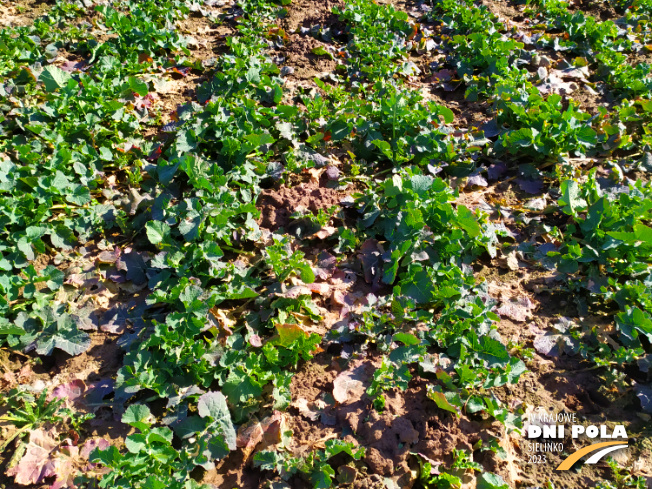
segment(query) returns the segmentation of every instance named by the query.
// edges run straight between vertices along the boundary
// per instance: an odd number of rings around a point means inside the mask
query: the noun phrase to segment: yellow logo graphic
[[[598,451],[584,462],[586,464],[595,464],[604,456],[611,452],[619,449],[628,447],[628,444],[621,441],[612,441],[610,442],[603,442],[590,445],[581,449],[567,457],[556,469],[560,471],[570,469],[579,459],[588,454],[596,451]]]

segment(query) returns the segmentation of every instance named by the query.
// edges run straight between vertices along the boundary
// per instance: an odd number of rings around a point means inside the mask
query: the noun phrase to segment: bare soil
[[[156,91],[159,98],[154,106],[154,111],[161,114],[160,125],[152,130],[148,137],[164,137],[161,129],[164,125],[177,120],[177,111],[183,106],[198,98],[196,91],[199,85],[211,79],[214,73],[212,68],[220,54],[227,50],[226,40],[237,33],[232,21],[215,21],[221,14],[220,10],[214,9],[211,18],[192,13],[188,18],[179,21],[179,32],[186,36],[190,36],[189,48],[191,52],[191,61],[200,63],[203,69],[188,71],[182,68],[177,70],[170,70],[162,76]]]
[[[618,454],[620,463],[627,465],[637,460],[649,460],[651,456],[649,418],[639,415],[639,402],[630,390],[620,390],[616,387],[606,388],[605,369],[597,369],[589,362],[583,361],[580,355],[553,357],[544,356],[533,350],[533,356],[527,363],[529,373],[523,376],[517,385],[507,385],[497,390],[498,397],[507,404],[521,403],[528,408],[526,412],[572,413],[576,413],[581,423],[598,425],[608,421],[610,425],[623,424],[634,443],[630,443],[630,448]],[[550,331],[552,327],[562,316],[577,318],[577,312],[569,297],[549,292],[535,292],[547,288],[550,284],[550,277],[527,269],[501,274],[494,274],[498,267],[492,267],[491,280],[499,290],[506,290],[509,295],[529,294],[538,306],[533,317],[525,321],[516,321],[503,317],[498,324],[498,330],[505,341],[510,340],[514,343],[533,349],[535,339],[541,331]],[[501,462],[496,469],[513,487],[528,487],[549,479],[557,487],[591,487],[598,481],[610,478],[611,474],[604,464],[595,466],[583,465],[580,470],[558,472],[553,470],[569,453],[589,443],[588,439],[572,440],[568,436],[564,441],[565,452],[561,453],[548,452],[546,464],[531,463],[530,440],[511,437],[515,460],[513,466]],[[590,317],[583,320],[590,324],[604,323],[604,318]],[[640,473],[652,475],[652,465]]]
[[[478,442],[496,436],[508,456],[505,461],[490,451],[475,452],[476,460],[488,470],[501,474],[511,487],[535,487],[550,479],[559,488],[588,488],[609,475],[604,465],[582,467],[580,471],[554,472],[562,457],[552,454],[550,464],[529,463],[528,440],[506,433],[502,425],[479,416],[458,416],[442,411],[426,396],[429,378],[415,374],[406,391],[388,391],[386,410],[380,414],[373,409],[371,399],[364,393],[344,403],[336,403],[332,396],[335,378],[357,360],[363,364],[367,381],[379,365],[380,353],[372,349],[353,360],[336,348],[318,354],[312,361],[302,364],[293,378],[291,388],[293,403],[284,418],[294,437],[292,449],[298,455],[322,446],[327,439],[345,439],[366,448],[366,456],[356,464],[344,459],[333,463],[337,473],[347,465],[355,470],[355,481],[349,486],[357,489],[385,487],[385,477],[393,479],[400,488],[419,487],[411,473],[419,468],[416,453],[450,466],[453,448],[472,451]],[[618,421],[625,425],[633,440],[626,455],[639,472],[652,480],[652,447],[649,417],[640,416],[638,402],[631,391],[605,388],[605,370],[593,369],[578,356],[547,357],[535,351],[527,362],[529,371],[518,384],[498,389],[496,395],[509,407],[539,408],[553,412],[572,412],[593,424]],[[504,341],[532,349],[539,330],[547,332],[560,316],[578,317],[578,313],[568,299],[548,292],[550,274],[529,265],[509,271],[495,261],[475,275],[493,285],[491,291],[500,304],[526,295],[534,306],[523,321],[503,316],[497,327]],[[116,335],[93,330],[91,349],[76,358],[59,353],[51,359],[27,360],[25,356],[0,349],[0,389],[5,390],[18,384],[52,387],[78,379],[87,384],[114,377],[122,362]],[[299,31],[317,24],[337,28],[340,22],[331,10],[341,1],[295,0],[279,23],[288,36],[282,47],[270,50],[271,56],[280,56],[293,71],[286,76],[288,85],[313,87],[312,78],[335,70],[338,62],[311,52],[325,43]],[[292,213],[302,208],[313,214],[337,205],[353,190],[335,188],[321,173],[263,191],[256,205],[261,212],[260,226],[273,231],[289,227]],[[257,488],[278,476],[253,468],[252,458],[239,449],[218,463],[214,470],[194,474],[198,479],[218,487]],[[456,126],[472,129],[487,119],[488,104],[466,101],[463,87],[450,91],[434,88],[428,77],[412,82],[430,99],[454,110]],[[196,39],[191,47],[194,59],[206,61],[225,50],[225,38],[237,32],[228,22],[217,24],[206,18],[193,16],[181,22],[180,30]],[[159,90],[163,124],[170,121],[178,107],[195,99],[197,85],[211,76],[211,71],[182,75],[166,74],[167,86]],[[49,8],[48,2],[27,0],[0,5],[7,13],[0,16],[0,25],[26,25]],[[110,410],[102,409],[86,428],[89,434],[109,439],[120,446],[129,429],[117,422]],[[512,183],[494,187],[485,197],[492,203],[517,206],[524,200]],[[523,22],[519,8],[510,3],[484,0],[485,4],[504,19],[516,24]],[[576,3],[576,7],[605,19],[618,17],[611,8],[600,2]],[[585,110],[594,111],[596,105],[610,102],[581,90],[571,95]],[[323,403],[322,415],[314,420],[296,406],[298,400]],[[126,296],[114,289],[115,295],[100,309],[105,310]],[[289,482],[292,488],[312,487],[297,476]],[[476,193],[461,194],[461,198],[477,204]],[[367,292],[369,288],[355,277],[355,289]],[[398,8],[409,9],[404,1],[388,1]],[[426,67],[431,59],[415,57],[421,66]],[[471,476],[467,473],[465,482],[474,488]],[[587,318],[599,324],[601,318]]]
[[[8,2],[9,1],[0,2],[0,28],[7,27],[18,27],[31,25],[35,19],[45,14],[51,7],[54,2],[47,0],[20,0]]]
[[[262,212],[259,224],[263,227],[275,231],[281,228],[287,229],[291,221],[291,215],[296,211],[303,208],[316,215],[319,210],[327,210],[333,206],[339,206],[341,200],[347,195],[346,191],[326,187],[326,186],[312,180],[292,187],[282,186],[276,189],[264,190],[258,200],[257,206]]]
[[[309,28],[316,24],[327,25],[331,25],[339,21],[336,16],[331,12],[334,7],[341,7],[344,3],[340,0],[327,0],[316,2],[309,0],[299,0],[293,1],[288,11],[288,15],[281,20],[281,26],[290,33],[295,33],[302,27]]]

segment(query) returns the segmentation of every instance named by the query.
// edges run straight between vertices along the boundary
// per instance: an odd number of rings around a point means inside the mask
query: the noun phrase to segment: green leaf
[[[485,410],[485,404],[482,398],[478,396],[471,396],[468,400],[466,404],[466,413],[474,413]]]
[[[58,170],[55,172],[55,176],[52,182],[52,186],[60,192],[63,193],[71,183],[70,179],[63,173]]]
[[[410,185],[413,191],[421,196],[425,196],[432,186],[434,181],[433,177],[426,175],[415,175],[410,178]]]
[[[223,436],[212,436],[209,441],[207,447],[208,449],[207,454],[209,459],[214,460],[220,460],[226,457],[231,449],[225,441]]]
[[[597,135],[596,131],[589,126],[583,126],[577,133],[577,139],[581,142],[590,147],[597,143]]]
[[[523,373],[527,372],[527,368],[524,362],[519,359],[512,357],[509,362],[510,367],[511,369],[508,375],[509,382],[513,384],[518,382],[519,378]]]
[[[634,244],[637,240],[635,232],[614,231],[610,231],[605,234],[623,242],[630,244]]]
[[[357,460],[361,457],[364,452],[364,448],[360,448],[356,450],[354,444],[340,439],[334,439],[330,440],[327,440],[325,444],[324,449],[325,458],[329,459],[341,453],[346,453]]]
[[[444,123],[449,124],[453,123],[454,119],[454,113],[450,108],[443,106],[438,106],[437,110],[438,114],[444,118]]]
[[[460,227],[468,233],[470,237],[475,237],[481,234],[481,229],[479,224],[477,221],[473,212],[463,205],[459,205],[457,209],[457,221]]]
[[[577,182],[571,180],[567,180],[562,182],[560,190],[562,195],[559,199],[559,203],[563,206],[563,212],[570,215],[576,215],[576,211],[586,206],[586,202],[580,195],[580,191]]]
[[[329,126],[329,129],[331,133],[331,141],[339,141],[347,137],[351,134],[351,128],[348,122],[338,120]]]
[[[198,143],[193,131],[190,129],[184,131],[180,131],[177,136],[176,145],[177,150],[182,153],[192,151],[197,148]]]
[[[398,347],[391,351],[389,355],[389,360],[399,365],[403,364],[407,364],[418,361],[423,353],[424,352],[424,348],[417,345],[413,345],[409,346],[402,346]]]
[[[508,133],[507,138],[509,143],[516,146],[523,147],[532,146],[535,134],[531,128],[522,128]]]
[[[145,434],[141,433],[135,433],[127,437],[125,441],[125,445],[128,451],[133,454],[139,453],[139,452],[144,450],[147,446],[147,442]]]
[[[150,410],[147,406],[139,404],[133,404],[127,408],[122,418],[122,422],[138,429],[141,431],[146,431],[151,424],[152,418]]]
[[[306,138],[306,143],[311,144],[311,145],[320,141],[324,139],[325,135],[323,132],[318,132]]]
[[[268,133],[263,133],[259,134],[251,134],[244,137],[249,143],[248,148],[254,149],[267,144],[273,144],[276,140]]]
[[[167,427],[159,427],[155,428],[152,428],[150,432],[147,435],[147,444],[160,443],[166,445],[170,445],[172,441],[173,437],[173,433],[171,429]]]
[[[72,249],[76,243],[76,239],[72,229],[63,225],[58,225],[55,229],[51,231],[50,239],[53,245],[54,246],[61,249],[68,250]]]
[[[315,280],[315,275],[312,269],[309,265],[305,264],[306,265],[302,264],[298,266],[300,273],[301,280],[305,283],[313,283]]]
[[[44,83],[46,91],[51,93],[67,85],[68,81],[72,79],[71,75],[56,66],[50,65],[45,68],[39,77],[39,80]]]
[[[448,397],[443,393],[441,386],[432,386],[428,391],[427,396],[435,402],[439,408],[459,415],[459,408],[452,404]],[[456,404],[461,405],[461,400],[460,402],[458,397]]]
[[[290,386],[292,379],[292,372],[280,372],[276,375],[274,375],[274,388],[272,393],[274,400],[273,409],[284,410],[291,404],[291,395]]]
[[[302,338],[307,338],[308,334],[297,324],[282,324],[280,323],[275,325],[279,335],[278,345],[279,344],[284,347],[289,347],[296,341]]]
[[[433,299],[434,287],[431,279],[426,270],[419,270],[400,283],[400,292],[405,295],[414,299],[419,303],[428,303]]]
[[[155,476],[148,476],[142,486],[143,489],[167,489],[169,486],[163,481],[159,479]]]
[[[89,188],[85,186],[81,185],[76,185],[72,193],[67,193],[66,200],[71,203],[76,205],[81,206],[91,201],[91,197]]]
[[[170,228],[168,224],[161,221],[149,221],[146,225],[146,231],[148,238],[152,244],[159,244],[165,240],[170,236]]]
[[[59,270],[52,265],[49,265],[41,272],[43,276],[47,278],[46,284],[50,290],[54,291],[61,287],[64,281],[65,277],[65,273]]]
[[[393,160],[394,156],[391,146],[387,141],[383,140],[373,140],[372,143],[381,150],[381,151],[388,159]]]
[[[180,222],[178,228],[179,231],[186,241],[193,241],[199,237],[199,227],[201,223],[201,217],[198,216],[193,219],[185,219]]]
[[[101,147],[99,152],[100,154],[100,159],[104,161],[112,161],[113,159],[113,155],[110,149],[106,147],[102,146],[104,147]]]
[[[317,46],[311,50],[312,53],[316,55],[324,56],[328,56],[330,59],[334,59],[333,55],[326,48],[322,46]]]
[[[298,138],[294,132],[293,125],[288,122],[277,122],[276,127],[279,132],[280,136],[290,141],[294,141]]]
[[[148,87],[146,82],[142,81],[135,77],[131,76],[128,80],[127,84],[129,89],[133,92],[143,97],[147,95],[148,91]]]
[[[18,249],[24,254],[28,261],[31,261],[35,259],[35,256],[32,245],[22,236],[18,241],[16,245]]]
[[[263,451],[256,452],[254,456],[254,467],[259,467],[263,470],[270,470],[272,471],[278,469],[276,468],[282,465],[283,456],[279,452],[271,450],[261,450]]]
[[[313,484],[315,489],[327,489],[332,487],[332,477],[335,476],[335,473],[331,466],[327,464],[321,464],[317,469],[311,476],[311,480]]]
[[[91,338],[87,333],[75,330],[73,331],[63,331],[53,337],[54,343],[54,347],[59,349],[73,356],[78,355],[88,350],[91,345]]]
[[[483,472],[480,476],[477,483],[477,489],[509,489],[508,484],[499,475],[487,472]]]
[[[652,228],[649,227],[643,224],[638,223],[634,225],[634,233],[637,240],[645,243],[648,245],[652,245]]]
[[[23,335],[27,333],[23,328],[13,325],[9,323],[0,324],[0,335]],[[0,318],[0,320],[4,320],[4,318]]]
[[[218,392],[208,392],[200,397],[197,406],[199,415],[203,418],[210,417],[216,423],[225,439],[225,441],[230,450],[236,450],[236,433],[231,419],[231,415],[227,403],[226,398],[222,393]]]
[[[117,465],[122,458],[122,456],[119,451],[116,447],[111,445],[105,450],[101,450],[98,448],[94,449],[89,458],[90,463],[100,463],[106,466],[110,466]]]
[[[393,341],[398,341],[402,342],[405,346],[417,345],[421,342],[414,334],[400,332],[393,335]]]
[[[206,429],[207,425],[207,420],[201,418],[197,416],[190,416],[183,419],[174,425],[174,430],[178,437],[182,439],[186,439],[192,437],[197,433],[201,432]]]

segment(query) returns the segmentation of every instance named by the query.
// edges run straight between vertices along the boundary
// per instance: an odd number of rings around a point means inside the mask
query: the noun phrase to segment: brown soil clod
[[[293,34],[289,36],[290,41],[287,46],[282,51],[282,55],[285,59],[284,64],[293,70],[286,76],[290,79],[301,80],[310,80],[321,74],[334,71],[337,65],[336,61],[325,55],[317,55],[313,53],[314,49],[323,46],[323,43],[308,35]]]
[[[303,208],[315,214],[322,210],[327,210],[333,206],[338,206],[347,193],[342,190],[322,186],[318,183],[311,181],[291,187],[283,186],[273,189],[264,190],[258,200],[257,206],[262,213],[259,225],[270,230],[275,231],[281,228],[287,229],[292,220],[291,216],[294,212]]]
[[[50,5],[42,0],[21,0],[10,2],[0,2],[0,28],[11,27],[20,27],[27,26],[33,23],[35,19],[45,14],[50,9]]]
[[[313,52],[316,48],[324,47],[325,43],[311,36],[305,31],[318,25],[324,28],[341,31],[343,27],[337,16],[332,11],[334,7],[343,5],[340,0],[327,0],[323,2],[314,2],[306,0],[300,0],[292,3],[292,7],[288,11],[288,15],[280,21],[280,27],[288,34],[284,45],[274,52],[285,71],[286,88],[291,95],[296,87],[311,88],[313,79],[334,71],[338,65],[337,61],[326,55],[318,55]]]
[[[291,7],[288,11],[288,15],[282,20],[282,27],[289,32],[294,33],[302,27],[310,27],[316,24],[327,24],[337,21],[337,17],[332,12],[334,7],[343,5],[343,1],[339,0],[325,0],[317,2],[310,0],[298,0],[292,2]]]

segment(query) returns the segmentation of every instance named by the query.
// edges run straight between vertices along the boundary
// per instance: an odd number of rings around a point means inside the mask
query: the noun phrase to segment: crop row
[[[74,3],[60,2],[32,27],[2,30],[0,74],[13,76],[0,90],[0,338],[8,346],[47,356],[56,348],[74,356],[90,348],[90,313],[61,298],[70,279],[56,265],[41,266],[39,256],[52,256],[57,264],[80,245],[112,234],[121,240],[104,240],[97,261],[103,279],[108,273],[149,292],[145,302],[120,308],[121,320],[131,328],[119,340],[125,355],[106,405],[137,431],[126,438],[126,451],[113,447],[93,451],[89,460],[106,470],[99,487],[200,487],[189,475],[197,467],[208,469],[237,448],[236,427],[290,407],[292,374],[324,346],[346,342],[381,353],[380,364],[367,391],[375,409],[383,411],[386,391],[406,388],[415,373],[430,380],[428,395],[440,409],[459,415],[500,420],[509,430],[521,427],[520,415],[503,405],[491,389],[518,382],[527,367],[516,351],[512,353],[496,330],[497,317],[485,284],[475,281],[470,264],[497,257],[510,232],[506,226],[455,202],[460,195],[441,177],[470,175],[503,160],[513,173],[527,160],[534,175],[555,162],[552,214],[564,219],[538,231],[558,244],[543,257],[561,273],[585,310],[606,312],[614,318],[615,331],[568,330],[569,343],[599,365],[623,367],[648,354],[652,339],[651,184],[609,187],[593,171],[584,175],[569,163],[571,157],[613,159],[614,179],[623,179],[617,157],[631,161],[650,150],[652,104],[648,98],[650,87],[645,65],[629,66],[622,57],[636,46],[611,23],[568,11],[562,2],[536,4],[546,23],[538,44],[594,59],[597,76],[620,97],[618,106],[591,115],[560,95],[542,95],[535,74],[522,66],[532,60],[521,42],[509,37],[496,15],[470,1],[437,0],[423,22],[438,25],[446,64],[466,85],[466,98],[491,102],[492,128],[480,133],[455,130],[452,110],[424,99],[404,81],[416,73],[408,58],[421,27],[393,7],[352,0],[335,12],[346,25],[347,43],[336,50],[342,63],[329,80],[315,80],[319,91],[299,92],[296,105],[286,105],[283,74],[270,55],[287,41],[275,19],[286,9],[266,0],[241,0],[230,17],[236,27],[209,80],[197,87],[197,100],[177,110],[164,139],[155,142],[145,137],[146,124],[155,124],[152,73],[196,66],[174,25],[190,11],[184,1],[117,1],[94,9],[91,21],[109,36],[101,43],[80,20],[85,11]],[[323,164],[326,154],[339,145],[349,149],[348,172],[336,184],[343,190],[354,184],[358,190],[340,213],[302,216],[309,226],[271,231],[260,227],[256,203],[262,191]],[[300,457],[292,452],[287,432],[280,428],[276,442],[254,456],[254,464],[286,479],[302,472],[318,487],[330,487],[335,473],[328,460],[343,453],[359,461],[365,449],[337,439]],[[342,322],[322,330],[326,315],[315,297],[357,260],[373,292]],[[324,239],[329,251],[317,264],[309,253],[315,232],[332,222],[340,226]],[[79,63],[51,64],[62,49],[85,59]],[[481,474],[484,487],[507,487],[496,475]],[[462,451],[455,456],[456,466],[478,471]],[[433,477],[428,468],[421,476],[431,484],[444,483],[449,474]],[[149,406],[162,405],[164,413],[155,420]],[[570,37],[560,40],[556,33],[569,27]]]

